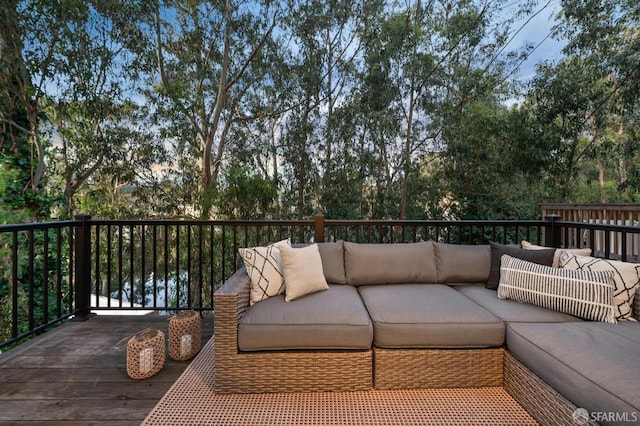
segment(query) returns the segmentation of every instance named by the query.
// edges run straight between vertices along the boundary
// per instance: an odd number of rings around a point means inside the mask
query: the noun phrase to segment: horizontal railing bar
[[[224,226],[272,226],[276,225],[280,227],[287,226],[311,226],[314,224],[313,220],[280,220],[274,219],[252,220],[207,220],[185,219],[148,219],[144,220],[132,219],[117,220],[107,219],[93,219],[89,221],[93,225],[158,225],[179,226],[195,225]]]
[[[367,226],[422,226],[426,225],[439,226],[452,226],[456,227],[475,226],[509,226],[513,227],[520,226],[547,226],[549,222],[542,220],[525,220],[519,221],[497,220],[458,220],[454,221],[450,220],[347,220],[325,219],[325,225],[340,226],[348,226],[352,225]]]
[[[624,232],[628,232],[634,234],[640,234],[640,227],[636,226],[623,225],[607,224],[601,224],[582,222],[556,221],[555,225],[563,227],[568,227],[582,229],[598,230],[603,231]]]
[[[71,228],[77,226],[82,222],[78,221],[70,220],[71,221],[49,222],[37,222],[18,224],[10,224],[0,225],[0,233],[4,233],[24,231],[31,230],[44,230],[62,228]]]
[[[602,204],[578,204],[556,203],[546,203],[540,205],[541,210],[574,210],[578,209],[580,210],[601,211],[603,212],[608,211],[639,211],[639,204],[635,203],[624,203]]]

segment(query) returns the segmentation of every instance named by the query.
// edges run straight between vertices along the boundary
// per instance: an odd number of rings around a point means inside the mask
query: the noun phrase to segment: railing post
[[[545,220],[549,223],[545,228],[545,246],[559,248],[561,245],[561,231],[560,227],[555,224],[562,216],[555,214],[550,214],[545,216]]]
[[[74,249],[75,262],[74,266],[75,270],[75,305],[76,311],[74,320],[84,321],[92,317],[91,310],[91,226],[90,222],[91,216],[87,214],[80,214],[75,216],[75,219],[82,222],[75,227],[75,251]]]
[[[317,243],[321,243],[325,241],[324,228],[324,219],[325,219],[323,214],[320,213],[315,215],[315,225],[314,242]]]

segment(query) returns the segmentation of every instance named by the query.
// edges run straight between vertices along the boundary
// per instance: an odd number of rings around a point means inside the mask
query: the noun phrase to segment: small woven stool
[[[193,358],[199,352],[201,343],[201,318],[198,312],[192,310],[179,313],[172,317],[169,323],[169,354],[172,359],[179,361],[187,360]]]
[[[145,379],[151,377],[160,371],[164,365],[165,359],[165,336],[163,332],[155,329],[147,328],[138,333],[129,339],[127,346],[127,372],[130,377],[134,379]]]

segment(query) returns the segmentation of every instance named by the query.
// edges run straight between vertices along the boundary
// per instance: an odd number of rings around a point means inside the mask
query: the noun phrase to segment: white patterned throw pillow
[[[580,256],[567,252],[563,252],[560,257],[560,268],[589,271],[613,271],[615,288],[613,301],[615,310],[616,319],[635,321],[633,317],[633,299],[637,289],[640,284],[640,264],[597,258],[586,256]]]
[[[591,271],[560,269],[534,263],[512,257],[508,255],[503,255],[501,261],[500,281],[498,287],[498,298],[515,300],[522,303],[526,303],[587,319],[612,323],[616,323],[613,302],[613,273],[609,271]]]
[[[242,258],[251,282],[250,291],[250,305],[285,292],[284,277],[282,266],[281,254],[279,249],[281,246],[290,247],[290,241],[287,239],[262,247],[240,248],[239,252]]]

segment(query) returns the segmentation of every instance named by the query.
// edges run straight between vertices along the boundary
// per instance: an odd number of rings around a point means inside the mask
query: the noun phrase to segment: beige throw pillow
[[[559,262],[560,256],[563,252],[567,252],[581,256],[590,256],[592,252],[591,248],[578,248],[574,249],[556,249],[553,260],[552,267],[557,268],[559,267]],[[521,245],[523,249],[532,250],[536,250],[549,249],[549,247],[539,246],[541,245],[535,245],[525,240],[521,240]]]
[[[284,277],[282,270],[280,249],[284,247],[290,247],[290,242],[288,239],[263,247],[240,248],[239,252],[242,258],[251,282],[250,289],[250,305],[285,292]]]
[[[280,251],[281,252],[285,286],[285,301],[288,302],[312,293],[325,290],[329,288],[323,272],[322,262],[317,244],[313,244],[305,247],[299,248],[282,247]]]

